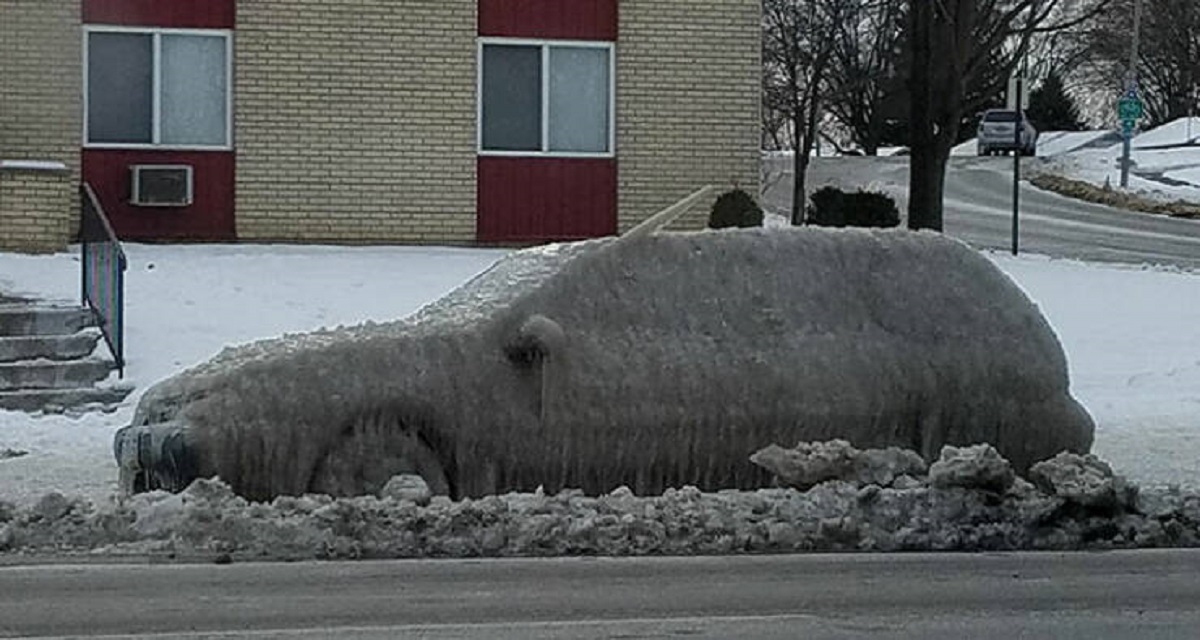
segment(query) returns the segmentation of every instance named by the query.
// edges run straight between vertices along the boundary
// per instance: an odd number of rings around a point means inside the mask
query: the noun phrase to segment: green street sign
[[[1141,118],[1143,114],[1143,103],[1136,97],[1132,97],[1127,95],[1119,100],[1118,105],[1118,118],[1123,121],[1135,121]]]

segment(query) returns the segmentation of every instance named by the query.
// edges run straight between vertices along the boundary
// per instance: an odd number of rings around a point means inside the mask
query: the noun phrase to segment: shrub
[[[810,197],[810,205],[807,210],[807,223],[816,225],[842,227],[846,226],[844,215],[844,201],[846,194],[837,188],[826,186],[813,193]]]
[[[815,225],[837,227],[893,227],[900,224],[899,212],[893,199],[886,194],[859,190],[854,193],[846,193],[836,188],[827,186],[820,189],[812,194],[807,212],[807,223]]]
[[[748,227],[763,226],[763,211],[747,192],[738,187],[720,195],[712,207],[709,218],[708,227],[715,229],[734,227]]]

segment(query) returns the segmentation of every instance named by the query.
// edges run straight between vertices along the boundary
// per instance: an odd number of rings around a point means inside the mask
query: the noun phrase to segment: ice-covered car
[[[518,251],[409,319],[282,337],[228,349],[211,360],[153,386],[140,401],[133,423],[115,436],[116,453],[125,490],[182,489],[196,477],[218,476],[252,500],[308,492],[344,495],[375,492],[397,473],[420,474],[436,493],[467,497],[513,490],[576,488],[599,494],[624,484],[643,494],[689,484],[705,489],[759,487],[770,480],[748,457],[763,446],[843,438],[860,447],[902,445],[934,459],[943,444],[991,443],[1020,469],[1063,450],[1086,452],[1092,441],[1093,421],[1069,395],[1064,351],[1036,307],[990,262],[959,242],[929,232],[789,229],[642,235],[554,245]]]
[[[1025,113],[1010,109],[989,109],[982,114],[977,130],[977,155],[985,156],[1000,152],[1015,151],[1024,156],[1033,156],[1036,152],[1038,132]],[[1016,131],[1020,127],[1019,139]]]

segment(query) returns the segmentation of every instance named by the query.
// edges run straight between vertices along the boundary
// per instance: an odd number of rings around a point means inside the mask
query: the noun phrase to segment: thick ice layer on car
[[[397,473],[417,473],[454,496],[574,486],[596,494],[624,484],[643,494],[689,483],[705,489],[758,486],[769,479],[749,461],[750,454],[769,443],[843,438],[860,447],[906,446],[932,458],[944,446],[990,442],[1020,470],[1063,449],[1084,453],[1090,446],[1093,422],[1069,394],[1065,361],[1059,342],[1036,308],[1008,278],[970,248],[936,234],[887,231],[784,229],[671,234],[550,246],[517,252],[407,321],[346,328],[268,341],[230,351],[149,391],[137,413],[142,421],[176,420],[191,429],[202,475],[218,474],[243,496],[259,497],[316,490],[339,494],[375,491]]]

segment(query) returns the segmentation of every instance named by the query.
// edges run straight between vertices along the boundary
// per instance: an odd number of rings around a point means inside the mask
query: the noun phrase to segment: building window
[[[196,148],[229,148],[231,144],[230,107],[230,39],[228,31],[87,27],[85,31],[85,142],[91,146]]]
[[[611,156],[613,149],[613,51],[610,43],[541,42],[486,40],[481,43],[480,66],[480,107],[479,146],[481,154],[536,155]]]

